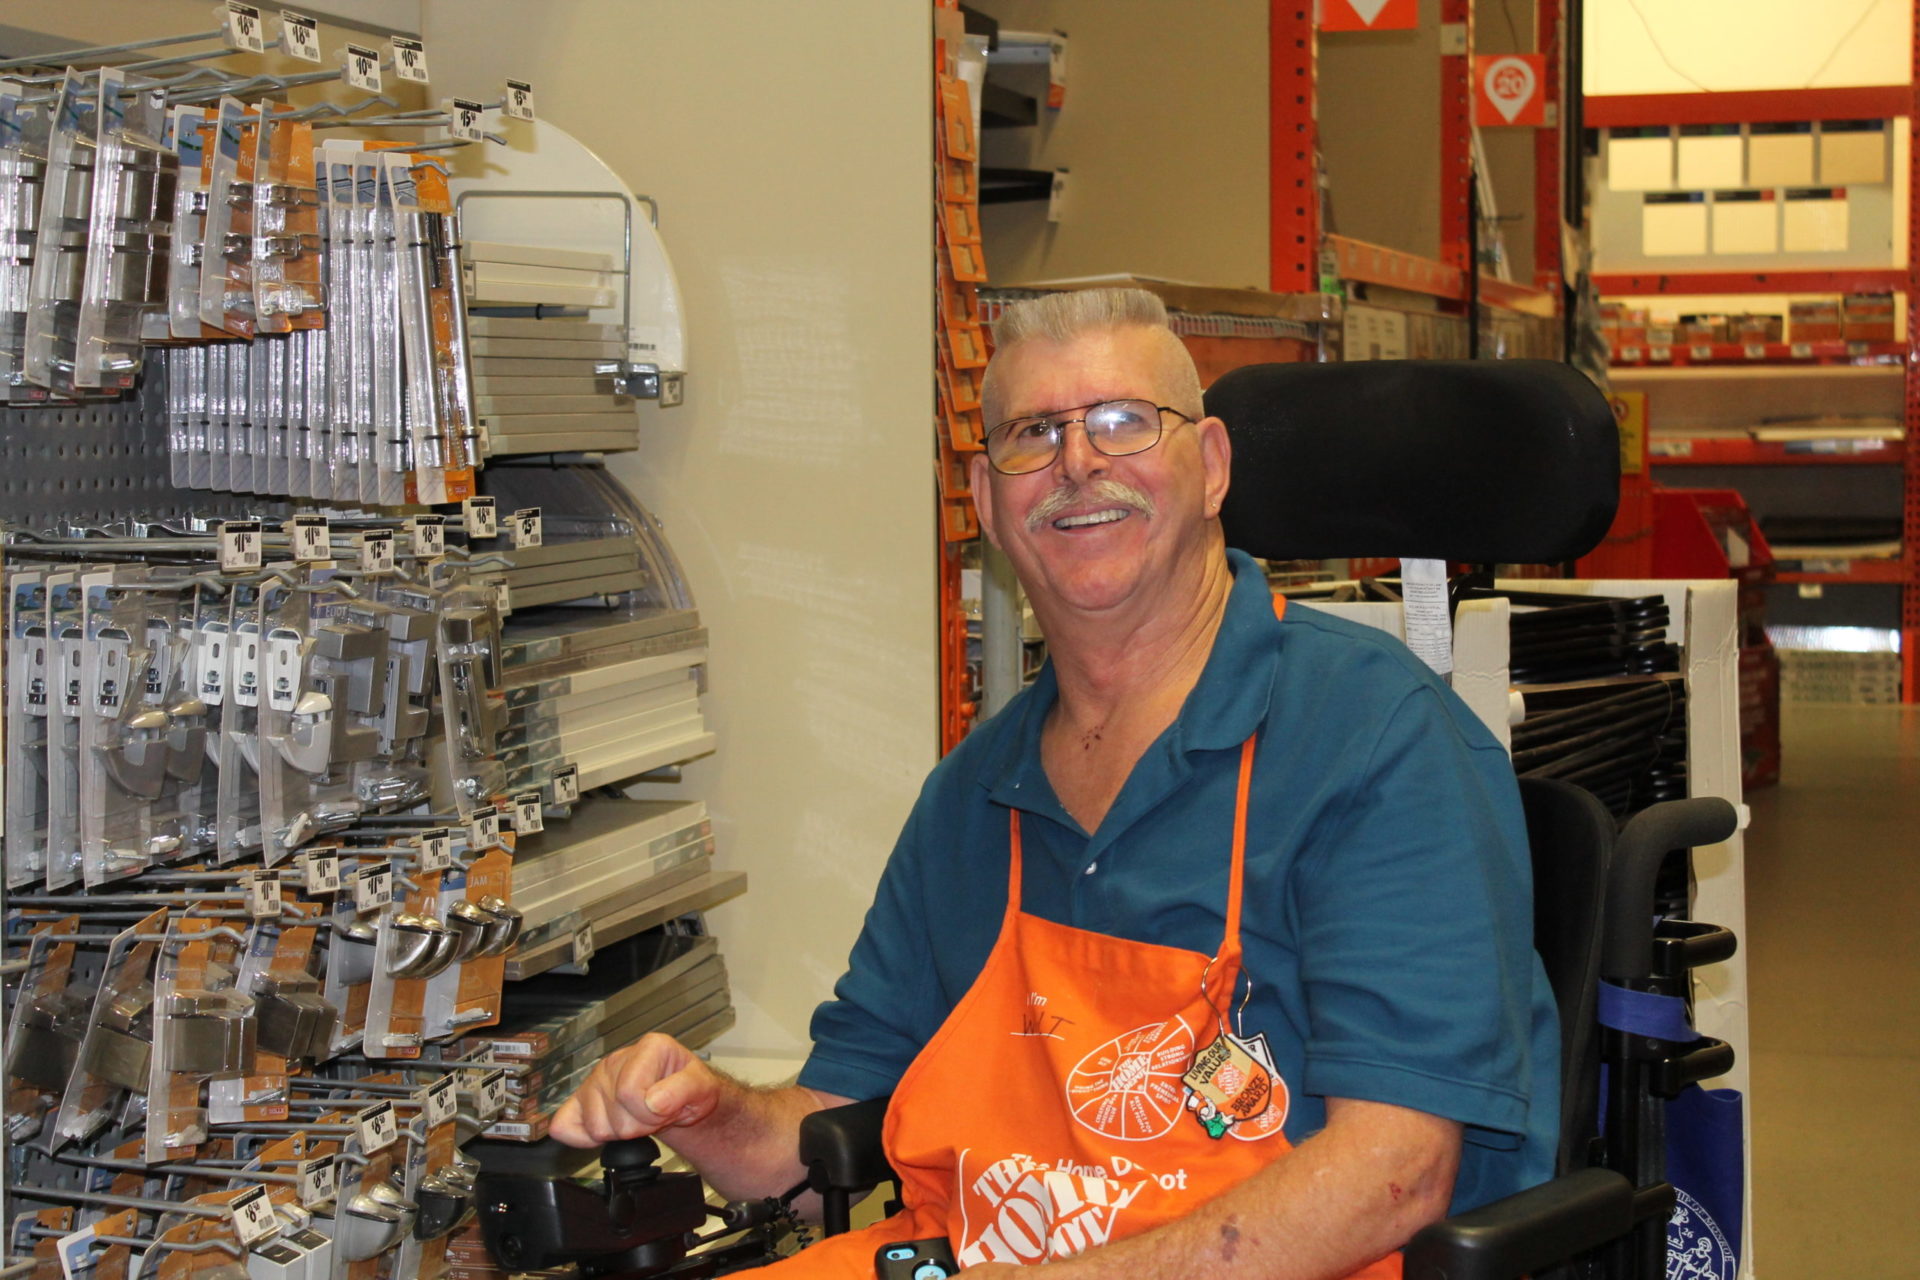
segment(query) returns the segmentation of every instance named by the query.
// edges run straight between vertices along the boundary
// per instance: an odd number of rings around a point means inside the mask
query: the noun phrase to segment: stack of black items
[[[1512,730],[1514,769],[1522,776],[1558,778],[1590,789],[1618,817],[1624,818],[1655,802],[1687,795],[1685,687],[1679,676],[1679,649],[1666,638],[1669,613],[1664,597],[1608,598],[1536,592],[1503,592],[1511,602],[1510,675],[1526,699],[1526,719]]]

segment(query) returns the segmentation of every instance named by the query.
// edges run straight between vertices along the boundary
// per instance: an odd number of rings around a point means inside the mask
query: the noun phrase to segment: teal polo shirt
[[[1172,725],[1145,751],[1098,830],[1090,837],[1056,798],[1040,762],[1040,729],[1058,694],[1052,665],[996,716],[978,727],[930,774],[885,869],[845,974],[811,1021],[814,1046],[799,1083],[854,1099],[886,1095],[971,985],[994,943],[1006,902],[1009,807],[1022,811],[1024,910],[1076,928],[1213,955],[1223,936],[1239,747],[1259,733],[1249,810],[1243,914],[1244,980],[1252,980],[1239,1031],[1265,1034],[1293,1100],[1284,1130],[1295,1145],[1324,1126],[1326,1096],[1391,1103],[1454,1119],[1467,1127],[1452,1209],[1458,1213],[1551,1177],[1558,1122],[1557,1024],[1550,989],[1531,945],[1531,870],[1515,780],[1508,756],[1466,706],[1394,637],[1297,604],[1276,620],[1264,575],[1247,555],[1228,551],[1234,586],[1205,670]]]

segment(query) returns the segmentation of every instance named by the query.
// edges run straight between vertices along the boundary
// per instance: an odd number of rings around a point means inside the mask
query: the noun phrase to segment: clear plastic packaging
[[[18,889],[42,879],[46,869],[48,716],[54,687],[54,653],[47,639],[45,573],[36,569],[15,569],[8,572],[5,881],[7,889]]]
[[[112,67],[99,70],[97,129],[82,301],[78,314],[72,377],[76,385],[117,393],[133,386],[145,357],[142,330],[145,317],[166,307],[166,270],[170,254],[178,160],[165,141],[167,115],[163,91],[127,89],[124,72]]]
[[[63,395],[83,394],[73,381],[79,314],[84,294],[89,227],[91,220],[99,95],[93,78],[68,69],[53,108],[35,251],[30,274],[24,338],[23,371],[29,381]]]

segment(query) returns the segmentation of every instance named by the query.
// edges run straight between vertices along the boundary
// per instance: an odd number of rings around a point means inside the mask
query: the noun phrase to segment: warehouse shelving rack
[[[1920,182],[1913,181],[1913,161],[1909,155],[1908,240],[1905,268],[1595,274],[1596,287],[1606,296],[1681,295],[1895,293],[1905,301],[1906,337],[1898,343],[1810,343],[1713,345],[1706,351],[1675,345],[1665,361],[1651,355],[1615,364],[1671,366],[1712,375],[1813,364],[1898,365],[1902,382],[1901,421],[1908,442],[1920,428]],[[1901,555],[1897,563],[1857,561],[1844,573],[1781,573],[1775,580],[1790,583],[1880,583],[1900,586],[1900,636],[1903,702],[1920,704],[1920,450],[1896,441],[1852,442],[1859,447],[1830,453],[1801,452],[1770,443],[1699,439],[1685,442],[1686,456],[1655,453],[1653,463],[1784,466],[1893,465],[1902,469]],[[1597,96],[1584,100],[1585,122],[1590,127],[1752,123],[1903,118],[1920,121],[1920,4],[1915,4],[1911,77],[1907,84],[1747,92]]]

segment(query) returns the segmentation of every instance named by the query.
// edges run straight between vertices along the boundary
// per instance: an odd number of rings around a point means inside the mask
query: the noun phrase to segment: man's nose
[[[1084,423],[1076,422],[1067,425],[1063,430],[1056,465],[1066,477],[1076,483],[1084,482],[1087,478],[1104,474],[1109,469],[1110,459],[1094,447]]]

